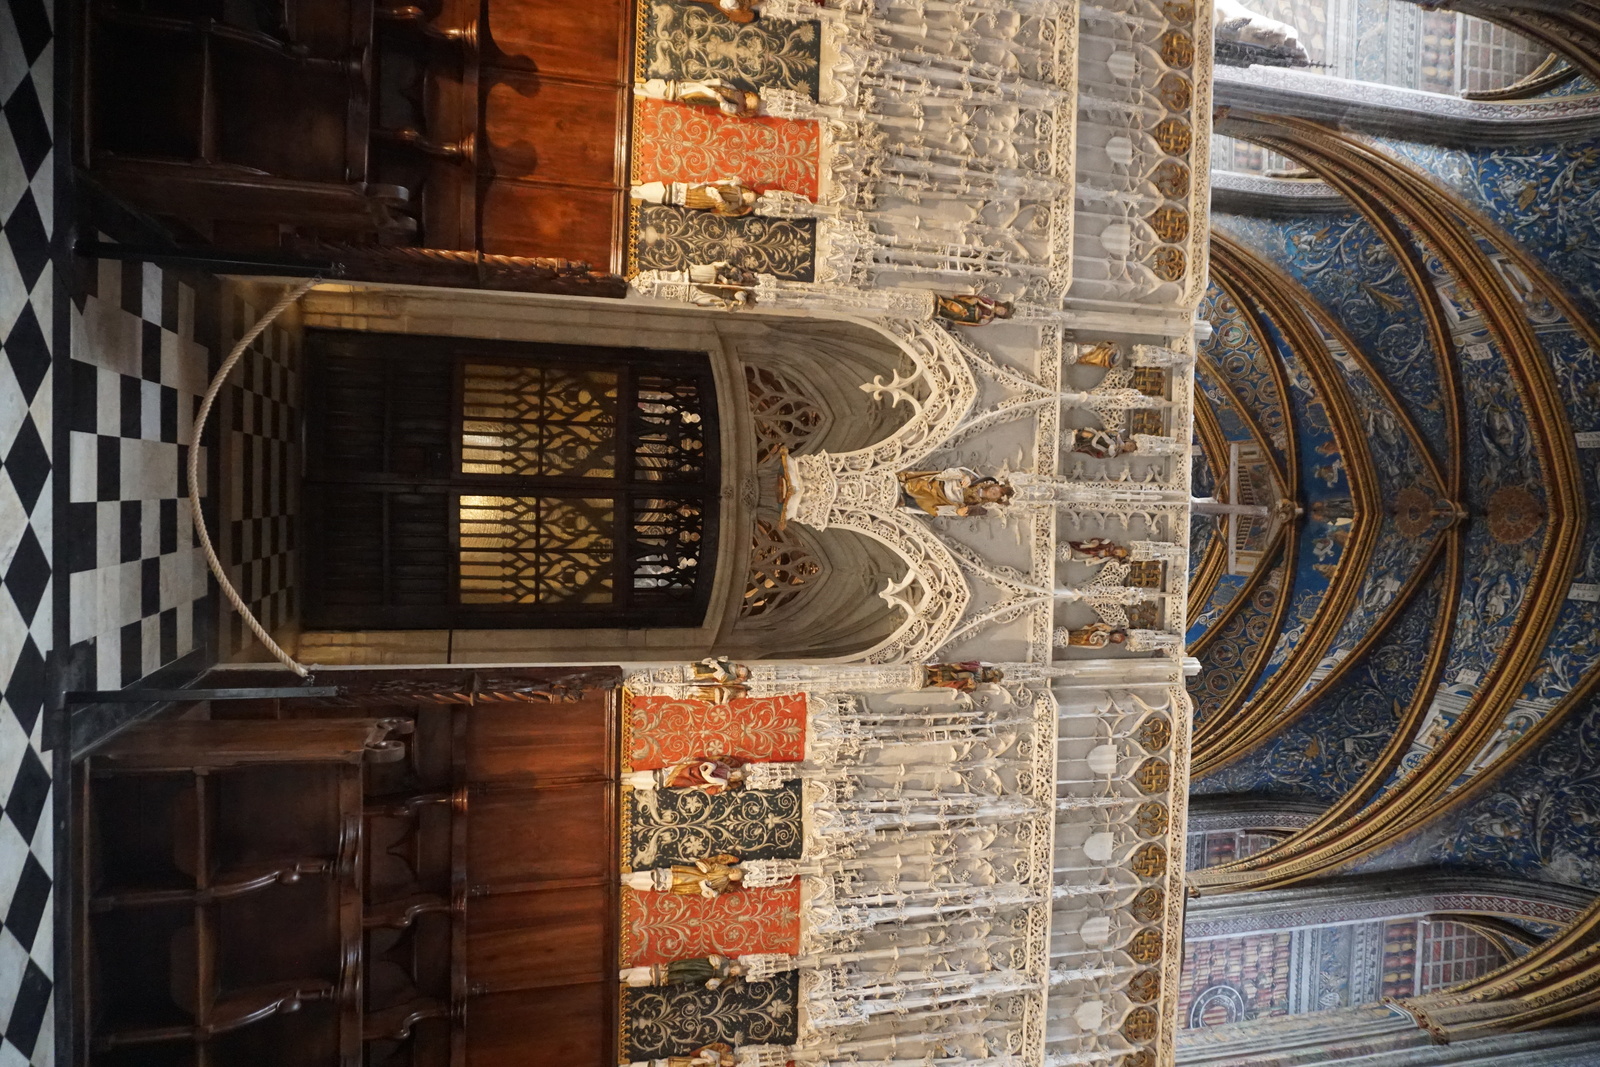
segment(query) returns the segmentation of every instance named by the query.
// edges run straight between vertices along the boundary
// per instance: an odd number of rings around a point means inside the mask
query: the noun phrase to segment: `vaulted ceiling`
[[[1320,179],[1325,207],[1215,216],[1209,293],[1201,315],[1213,325],[1197,369],[1206,408],[1196,415],[1195,495],[1266,506],[1273,519],[1203,518],[1192,533],[1189,651],[1202,665],[1195,678],[1195,795],[1313,801],[1325,809],[1310,827],[1263,854],[1197,875],[1201,887],[1266,887],[1341,870],[1452,862],[1592,885],[1600,865],[1600,709],[1592,699],[1600,667],[1600,539],[1600,486],[1588,435],[1600,429],[1600,142],[1449,149],[1367,137],[1236,109],[1219,128],[1294,160]]]

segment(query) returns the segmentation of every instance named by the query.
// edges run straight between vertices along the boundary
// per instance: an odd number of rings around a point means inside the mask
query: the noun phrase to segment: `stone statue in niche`
[[[730,20],[737,23],[749,23],[755,19],[761,5],[761,0],[693,0],[712,8]]]
[[[1100,567],[1111,561],[1124,561],[1130,558],[1131,552],[1129,548],[1108,539],[1098,537],[1082,541],[1067,541],[1068,552],[1063,553],[1063,559],[1082,562],[1091,567]]]
[[[701,688],[714,703],[722,703],[734,698],[746,695],[749,690],[748,682],[751,676],[750,667],[732,662],[725,657],[709,657],[693,664],[691,668],[692,677],[691,684]]]
[[[1001,301],[979,294],[961,294],[949,295],[935,294],[935,313],[938,318],[960,325],[971,326],[984,326],[996,320],[1011,319],[1014,306],[1008,301]]]
[[[1000,683],[1004,678],[1004,673],[1001,669],[985,665],[977,661],[927,664],[925,668],[927,688],[945,688],[972,693],[979,685]]]
[[[701,210],[725,217],[742,217],[754,212],[759,198],[757,192],[744,184],[740,178],[730,176],[718,182],[704,183],[665,182],[655,181],[632,186],[631,197],[641,202],[679,206],[693,210]]]
[[[697,984],[709,990],[715,990],[730,980],[745,978],[745,971],[739,959],[715,954],[674,961],[664,964],[623,968],[620,972],[620,981],[631,987],[679,984]]]
[[[712,756],[680,762],[674,766],[630,773],[624,777],[624,783],[637,790],[646,791],[658,788],[669,789],[696,789],[711,795],[742,789],[745,783],[745,761],[732,756]]]
[[[638,97],[714,109],[728,116],[741,118],[755,116],[760,112],[761,98],[757,92],[741,89],[722,79],[689,80],[651,79],[635,83],[634,94]]]
[[[1072,451],[1095,458],[1104,459],[1138,451],[1137,443],[1124,439],[1120,433],[1091,427],[1080,427],[1072,431]]]
[[[685,1056],[673,1056],[631,1063],[628,1067],[736,1067],[737,1061],[732,1046],[719,1042],[704,1046]]]
[[[911,504],[905,509],[935,516],[958,517],[982,516],[988,514],[985,505],[1006,505],[1015,493],[1011,486],[993,477],[980,476],[969,468],[953,467],[938,471],[909,471],[898,474],[904,496]]]
[[[758,280],[755,273],[736,266],[727,261],[717,261],[709,264],[691,264],[686,271],[687,280],[694,286],[695,294],[691,300],[698,306],[718,307],[735,310],[752,305],[755,301],[755,288]]]
[[[1094,366],[1108,369],[1120,362],[1120,353],[1116,343],[1107,341],[1095,345],[1085,351],[1081,349],[1075,362],[1079,365]]]
[[[1057,644],[1066,647],[1106,648],[1111,645],[1122,645],[1128,640],[1126,628],[1114,627],[1104,622],[1097,622],[1077,629],[1058,629],[1057,634]]]
[[[629,872],[622,876],[622,885],[640,892],[655,891],[713,899],[726,893],[742,889],[743,871],[738,857],[730,854],[716,854],[694,860],[692,864]]]

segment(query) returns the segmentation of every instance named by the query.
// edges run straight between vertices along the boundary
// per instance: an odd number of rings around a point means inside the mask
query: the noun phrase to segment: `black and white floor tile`
[[[206,630],[211,609],[208,568],[194,537],[186,479],[194,416],[209,377],[210,350],[195,340],[195,291],[154,265],[102,260],[89,275],[87,292],[72,313],[72,410],[69,414],[70,522],[74,535],[67,567],[71,589],[70,641],[91,647],[97,689],[119,689],[194,650]],[[202,485],[207,462],[199,456]]]
[[[265,331],[230,377],[221,397],[221,491],[218,545],[233,584],[262,624],[282,643],[297,620],[297,533],[300,420],[299,403],[300,336],[293,309]],[[220,298],[226,337],[242,336],[277,297],[226,288]],[[227,658],[254,655],[259,648],[238,614],[227,610],[223,616],[220,654]]]
[[[54,204],[52,144],[54,46],[48,0],[13,0],[0,6],[0,285],[0,535],[0,781],[0,1057],[0,1067],[54,1063],[53,850],[50,755],[43,748],[42,711],[46,698],[46,657],[52,649],[52,462],[49,449],[53,431],[52,336],[57,277],[51,258]]]

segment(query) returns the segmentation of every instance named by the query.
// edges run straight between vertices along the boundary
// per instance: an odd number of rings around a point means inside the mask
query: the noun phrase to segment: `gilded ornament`
[[[1165,74],[1158,83],[1158,94],[1164,105],[1171,110],[1180,112],[1188,109],[1192,102],[1192,84],[1185,76],[1173,71]]]
[[[1163,5],[1163,12],[1167,18],[1174,22],[1185,25],[1191,23],[1194,18],[1194,6],[1191,0],[1167,0]]]
[[[1195,47],[1192,35],[1182,30],[1173,29],[1162,35],[1160,53],[1163,60],[1170,66],[1180,68],[1187,68],[1192,65],[1195,57]]]
[[[1123,1037],[1133,1043],[1143,1043],[1152,1040],[1156,1035],[1157,1015],[1153,1008],[1139,1007],[1129,1012],[1120,1030]]]
[[[1157,250],[1153,258],[1153,269],[1158,278],[1170,282],[1177,282],[1186,275],[1186,258],[1182,250],[1173,246],[1163,246]]]
[[[1508,486],[1498,490],[1491,496],[1488,506],[1488,519],[1489,531],[1496,541],[1503,544],[1515,544],[1527,540],[1544,524],[1546,517],[1544,506],[1531,492],[1520,486]]]
[[[1134,853],[1130,863],[1131,869],[1142,878],[1157,878],[1165,873],[1167,864],[1166,850],[1159,844],[1150,843],[1143,846]]]
[[[1143,836],[1152,837],[1164,835],[1169,825],[1168,812],[1164,805],[1152,801],[1140,805],[1136,810],[1134,820],[1135,829]]]
[[[1163,792],[1168,788],[1171,779],[1170,767],[1166,761],[1152,756],[1142,764],[1134,775],[1133,780],[1141,792],[1148,794]]]
[[[1168,205],[1158,208],[1148,217],[1147,221],[1156,234],[1165,242],[1173,243],[1182,242],[1189,234],[1189,213],[1183,208]]]
[[[1164,718],[1151,718],[1141,725],[1136,733],[1135,738],[1142,747],[1149,751],[1155,751],[1166,747],[1171,738],[1171,726]]]
[[[1151,180],[1156,187],[1164,196],[1174,199],[1186,198],[1191,188],[1191,175],[1188,167],[1179,161],[1170,159],[1162,162],[1152,173]]]
[[[1128,998],[1137,1003],[1147,1003],[1153,1000],[1159,995],[1160,987],[1160,978],[1158,972],[1154,970],[1144,970],[1135,974],[1128,984],[1126,991]]]
[[[1159,929],[1152,927],[1141,930],[1128,944],[1128,953],[1136,962],[1148,964],[1156,962],[1161,957],[1163,937]]]
[[[1155,923],[1162,917],[1165,899],[1164,890],[1157,886],[1149,886],[1139,891],[1135,896],[1130,906],[1130,912],[1134,918],[1143,923]]]
[[[1414,486],[1401,489],[1395,496],[1394,511],[1396,527],[1403,536],[1414,539],[1421,536],[1431,529],[1436,516],[1433,496],[1425,490]]]
[[[1164,120],[1155,127],[1151,135],[1166,154],[1176,156],[1186,155],[1192,146],[1193,136],[1191,127],[1186,120],[1178,118],[1169,118]]]

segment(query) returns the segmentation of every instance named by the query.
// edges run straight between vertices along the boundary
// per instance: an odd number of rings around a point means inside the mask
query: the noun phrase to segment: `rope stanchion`
[[[194,525],[202,550],[223,594],[264,647],[281,663],[302,678],[310,678],[311,668],[290,656],[270,635],[245,603],[228,577],[215,551],[202,511],[199,484],[199,447],[212,406],[226,379],[248,349],[268,326],[285,310],[322,280],[313,276],[290,289],[239,339],[210,382],[195,419],[187,466],[188,497]]]

